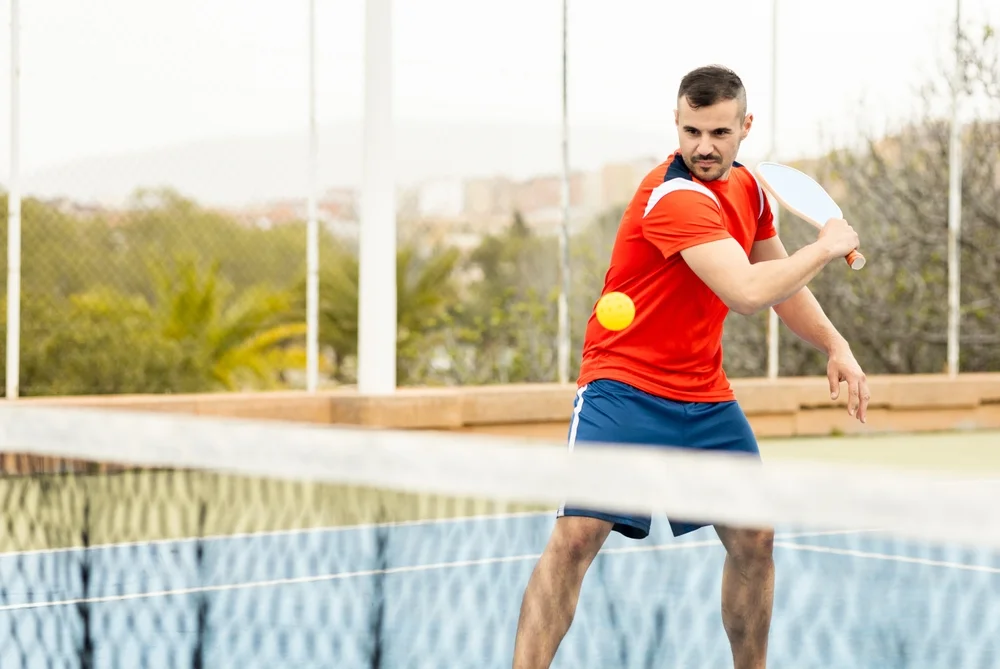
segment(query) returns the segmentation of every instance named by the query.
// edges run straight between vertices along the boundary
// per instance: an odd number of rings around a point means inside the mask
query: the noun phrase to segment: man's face
[[[675,112],[680,150],[685,163],[694,176],[703,181],[711,181],[727,177],[738,152],[741,143],[748,135],[752,121],[752,115],[748,114],[743,118],[738,100],[725,100],[711,106],[694,109],[689,106],[686,96],[678,100],[678,108]]]

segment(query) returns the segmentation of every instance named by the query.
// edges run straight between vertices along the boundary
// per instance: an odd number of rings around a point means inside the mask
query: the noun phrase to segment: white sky
[[[307,0],[22,0],[22,170],[26,173],[82,157],[156,147],[196,139],[301,131],[307,124]],[[665,0],[570,0],[570,115],[574,123],[657,129],[670,124],[678,78],[689,68],[711,62],[728,64],[744,77],[758,125],[746,147],[760,155],[769,143],[771,0],[714,0],[682,5]],[[879,113],[897,119],[913,111],[913,89],[946,60],[955,0],[779,0],[778,152],[783,155],[812,151],[823,128],[847,137],[860,121],[881,124]],[[560,0],[395,0],[395,110],[399,118],[558,122],[560,112]],[[318,112],[322,123],[359,118],[362,112],[364,1],[360,0],[318,0]],[[9,0],[0,0],[3,17],[0,63],[0,180],[7,179],[9,156]],[[1000,24],[1000,1],[962,0],[963,18]],[[863,111],[856,105],[864,95],[870,96]]]

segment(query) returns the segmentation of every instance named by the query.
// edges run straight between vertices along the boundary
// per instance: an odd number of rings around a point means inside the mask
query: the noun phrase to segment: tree
[[[157,273],[157,297],[149,309],[150,320],[165,338],[181,346],[192,366],[200,370],[209,385],[233,391],[246,387],[276,387],[287,369],[305,367],[303,340],[306,325],[293,316],[293,297],[286,291],[275,290],[264,286],[254,286],[236,295],[231,287],[220,278],[218,264],[214,262],[203,275],[193,260],[183,259],[178,262],[174,271]]]
[[[436,350],[436,338],[448,325],[447,311],[456,303],[457,293],[454,274],[459,256],[458,250],[453,248],[434,249],[422,256],[412,244],[405,243],[397,250],[396,267],[397,314],[397,382],[401,385],[426,382],[432,374],[430,370]],[[320,268],[319,340],[322,345],[330,350],[334,358],[332,374],[341,383],[355,382],[358,332],[358,294],[359,269],[357,256],[341,248],[326,257]],[[298,305],[304,308],[305,284],[303,277],[297,284]]]
[[[870,373],[939,373],[945,369],[947,309],[947,256],[949,121],[940,119],[934,110],[944,107],[950,93],[946,83],[932,80],[921,92],[922,112],[918,120],[905,123],[894,135],[879,137],[869,134],[861,151],[837,149],[802,167],[816,176],[839,200],[847,218],[858,228],[869,264],[858,274],[833,265],[813,281],[813,288]],[[963,370],[994,370],[1000,368],[1000,307],[995,288],[999,264],[995,241],[1000,229],[1000,44],[988,27],[975,42],[967,35],[963,41],[969,98],[979,106],[978,119],[963,127],[961,274],[961,366]],[[817,355],[795,341],[783,351],[783,373],[818,373],[823,367]],[[784,235],[797,246],[808,241],[802,226],[786,226]]]
[[[451,376],[455,383],[466,384],[550,381],[555,378],[557,276],[558,272],[555,238],[538,238],[518,215],[501,235],[486,236],[462,264],[461,275],[466,279],[461,291],[461,301],[450,310],[451,327],[447,333],[444,348],[449,363]]]
[[[190,392],[204,389],[196,372],[187,363],[181,346],[149,326],[148,307],[142,299],[131,298],[106,290],[83,296],[68,298],[28,296],[22,302],[22,324],[20,343],[20,390],[24,396],[133,393]],[[6,326],[6,296],[0,299],[0,317]],[[0,351],[5,355],[7,341],[4,337],[0,342]]]
[[[157,297],[152,301],[141,295],[129,295],[112,288],[100,287],[66,298],[28,294],[22,302],[21,363],[21,384],[24,395],[52,395],[185,392],[279,386],[286,370],[305,367],[302,340],[305,326],[293,318],[289,294],[262,287],[252,288],[234,297],[214,266],[202,274],[191,260],[184,260],[171,272],[164,271],[158,276]]]

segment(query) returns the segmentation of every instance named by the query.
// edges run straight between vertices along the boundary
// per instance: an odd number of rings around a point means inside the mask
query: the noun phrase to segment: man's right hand
[[[831,253],[831,259],[845,257],[852,251],[858,248],[860,241],[858,235],[850,224],[845,220],[832,217],[820,231],[818,241]]]

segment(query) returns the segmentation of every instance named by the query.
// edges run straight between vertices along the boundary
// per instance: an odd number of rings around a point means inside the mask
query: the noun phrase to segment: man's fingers
[[[865,378],[862,378],[859,383],[860,402],[857,417],[862,423],[866,423],[868,405],[870,400],[870,392]]]
[[[828,366],[827,373],[831,399],[836,400],[840,395],[840,382],[846,382],[848,389],[847,407],[849,415],[857,418],[860,422],[865,423],[867,419],[867,410],[870,398],[870,394],[865,374],[857,365],[840,364],[832,359]]]
[[[848,379],[849,392],[848,409],[850,416],[856,416],[860,401],[860,393],[859,382],[858,378]]]
[[[831,399],[835,400],[839,397],[840,383],[839,373],[834,370],[828,371],[828,377]]]

